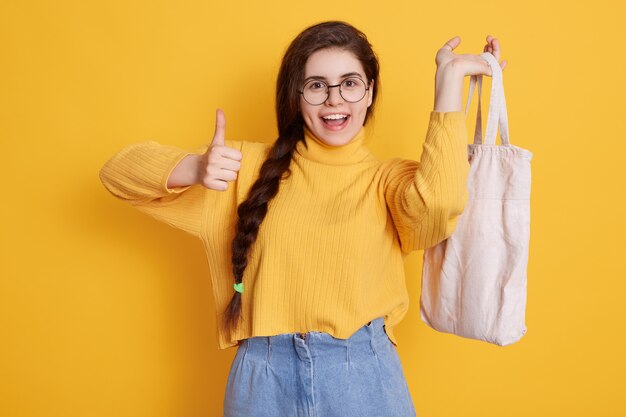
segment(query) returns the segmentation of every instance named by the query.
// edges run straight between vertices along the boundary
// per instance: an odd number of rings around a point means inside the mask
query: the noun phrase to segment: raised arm
[[[467,135],[464,112],[441,112],[431,111],[428,127],[420,161],[395,158],[386,164],[383,176],[386,202],[398,234],[402,250],[407,253],[433,246],[451,235],[468,198],[466,183],[469,172],[469,166],[467,150]]]
[[[435,97],[434,108],[430,115],[428,127],[420,161],[396,159],[390,161],[386,167],[384,176],[385,198],[399,236],[402,250],[408,252],[433,246],[451,235],[468,199],[467,180],[470,168],[467,147],[468,142],[465,115],[462,109],[463,80],[466,75],[492,75],[488,62],[478,55],[463,54],[457,56],[451,51],[461,43],[458,36],[448,41],[437,53],[436,59],[437,67],[435,78]],[[495,38],[488,36],[484,50],[493,53],[499,59],[500,47]]]

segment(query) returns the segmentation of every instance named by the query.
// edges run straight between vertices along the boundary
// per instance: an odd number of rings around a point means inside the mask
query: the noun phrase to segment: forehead
[[[319,77],[327,79],[335,79],[346,73],[355,72],[359,73],[365,79],[364,71],[360,62],[352,52],[343,49],[333,48],[326,48],[315,52],[309,56],[305,66],[305,78],[312,77]]]

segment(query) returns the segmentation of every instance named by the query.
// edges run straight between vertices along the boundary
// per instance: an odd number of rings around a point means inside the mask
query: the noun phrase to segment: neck
[[[306,159],[321,163],[331,165],[346,165],[356,163],[361,161],[369,155],[369,151],[364,145],[366,133],[366,129],[363,125],[358,133],[347,144],[336,146],[330,145],[325,143],[317,137],[305,126],[304,129],[304,140],[298,141],[295,153]]]

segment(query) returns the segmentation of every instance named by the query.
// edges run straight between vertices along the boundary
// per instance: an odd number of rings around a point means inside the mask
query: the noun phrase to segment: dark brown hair
[[[352,52],[363,66],[368,85],[373,81],[372,104],[367,108],[364,125],[372,117],[377,95],[380,89],[378,59],[367,39],[366,35],[346,22],[338,21],[329,21],[313,25],[305,29],[291,42],[283,57],[276,84],[276,112],[279,136],[261,167],[259,177],[252,186],[245,200],[237,208],[238,219],[235,237],[232,242],[232,263],[235,283],[241,283],[247,263],[247,255],[257,236],[259,228],[267,213],[268,203],[277,194],[284,172],[287,178],[291,173],[289,167],[296,144],[304,139],[304,122],[300,109],[300,96],[298,91],[302,86],[305,65],[310,55],[319,50],[326,48],[338,48]],[[228,331],[238,325],[241,314],[241,293],[234,291],[233,296],[224,313],[222,324]]]

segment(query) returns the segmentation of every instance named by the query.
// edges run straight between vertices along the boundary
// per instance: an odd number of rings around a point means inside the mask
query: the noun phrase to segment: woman
[[[284,55],[277,81],[276,108],[279,136],[273,145],[256,142],[225,140],[225,115],[218,109],[215,134],[210,144],[192,152],[150,141],[128,146],[108,161],[99,173],[104,186],[114,195],[157,218],[202,239],[207,253],[217,310],[219,348],[238,346],[229,374],[224,402],[224,416],[415,416],[415,412],[396,348],[392,329],[405,316],[409,301],[404,279],[403,258],[411,251],[429,247],[450,236],[467,200],[466,182],[469,169],[465,118],[461,103],[464,76],[477,74],[492,75],[488,62],[478,55],[452,53],[461,41],[458,36],[448,41],[436,54],[435,101],[420,162],[398,158],[381,163],[365,147],[367,122],[371,119],[380,87],[378,60],[365,35],[345,22],[330,21],[311,26],[295,37]],[[499,59],[498,40],[489,36],[484,50]]]

